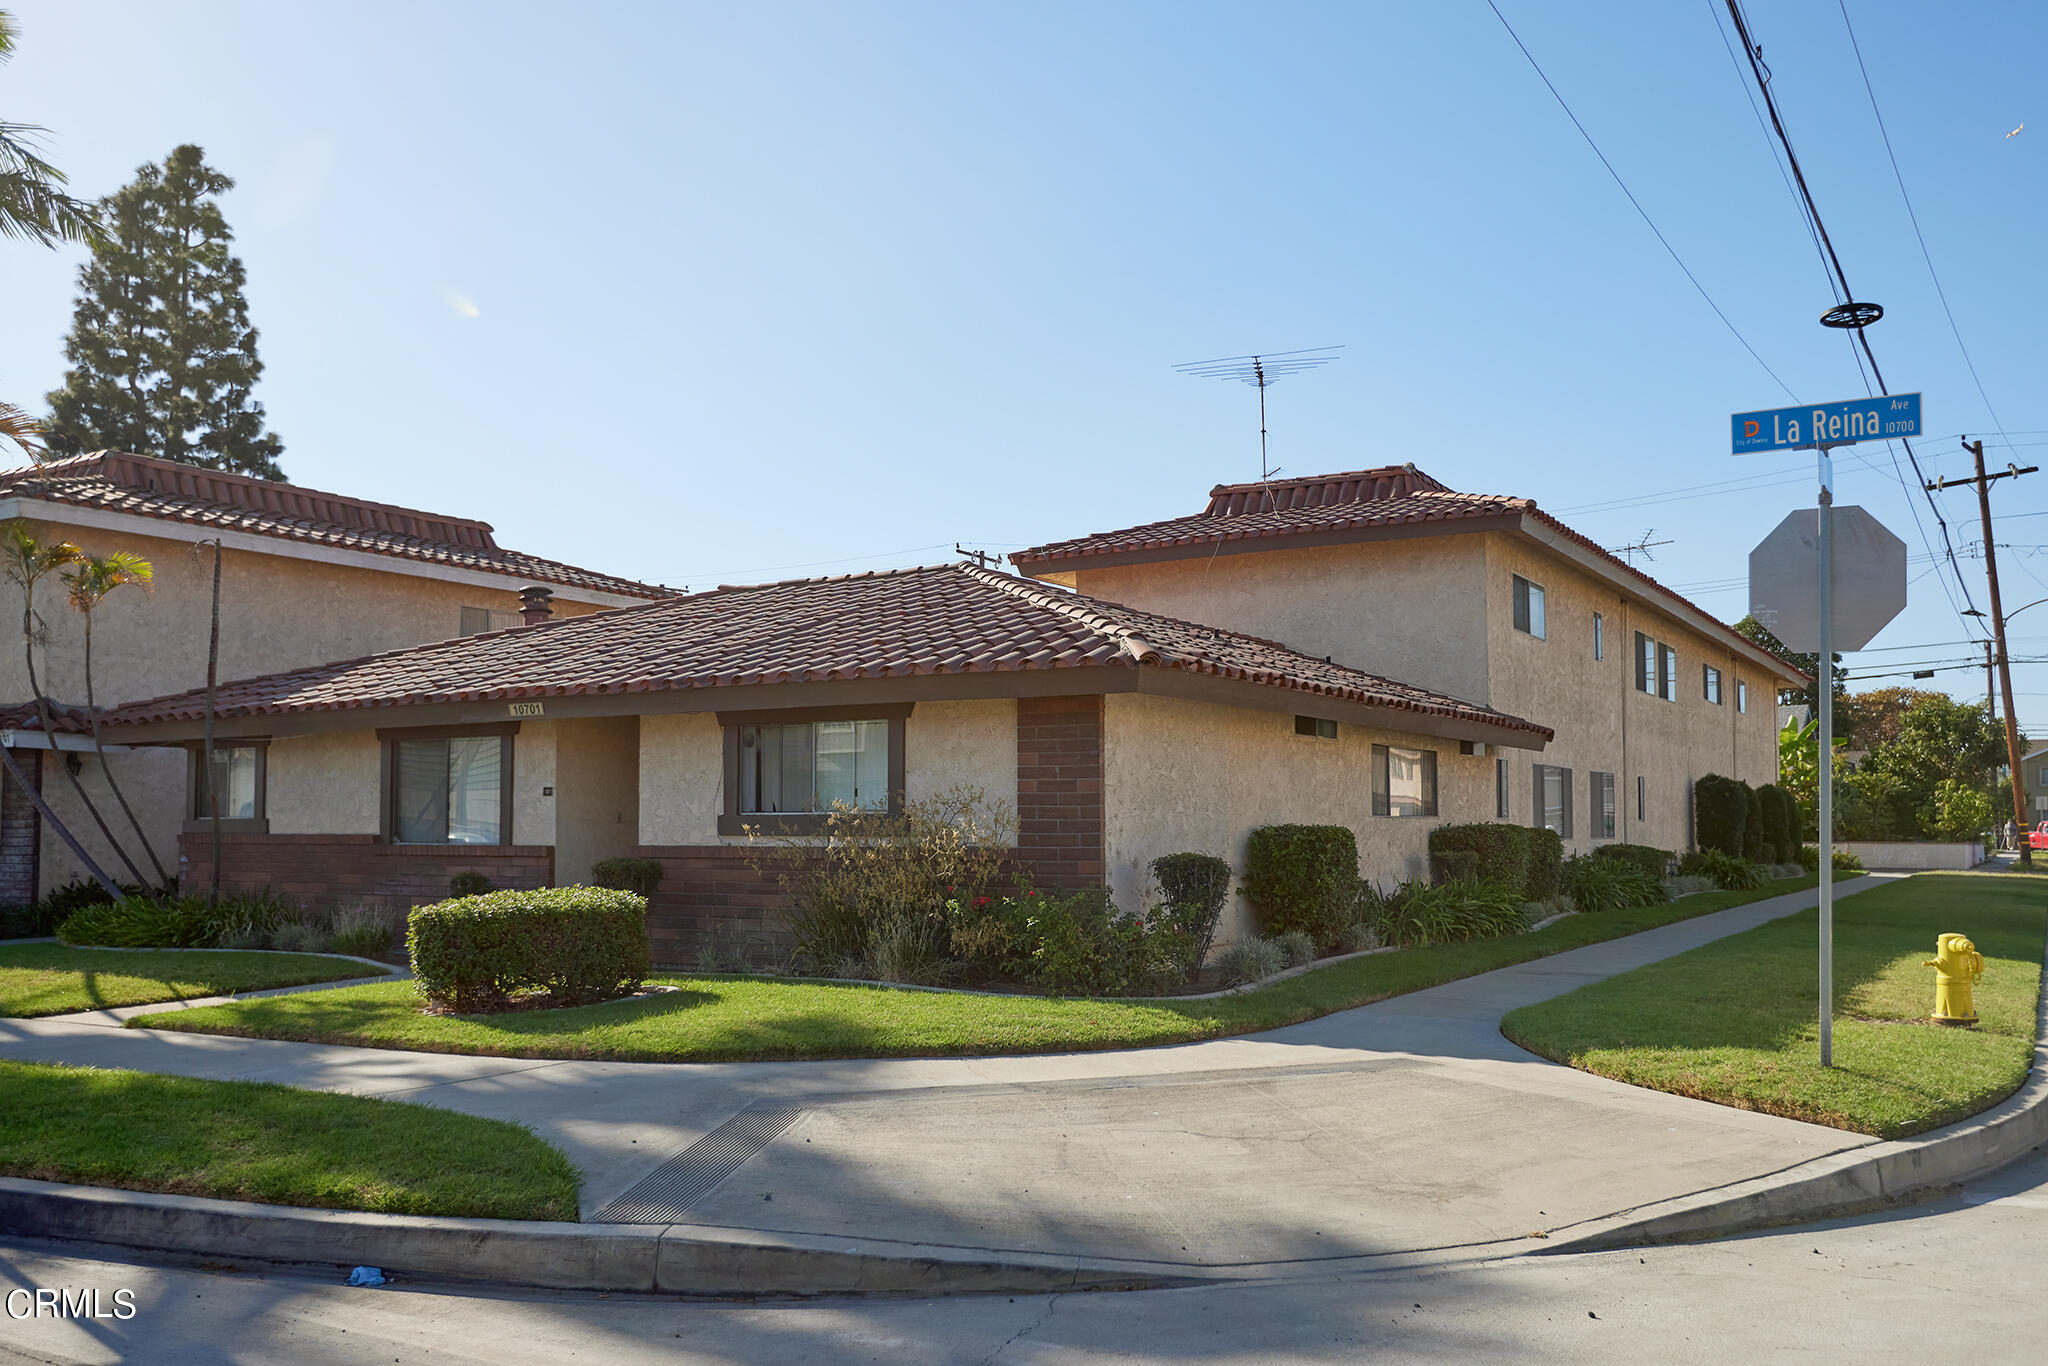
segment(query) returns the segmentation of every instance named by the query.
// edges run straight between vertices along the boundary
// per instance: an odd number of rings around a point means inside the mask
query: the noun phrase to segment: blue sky
[[[1413,461],[1455,488],[1525,494],[1611,547],[1656,531],[1656,575],[1731,621],[1743,612],[1747,548],[1811,494],[1808,457],[1728,456],[1727,414],[1789,401],[1672,264],[1481,0],[1422,5],[299,5],[8,0],[22,31],[17,60],[0,71],[0,117],[40,123],[78,191],[103,194],[186,140],[240,183],[228,198],[267,371],[259,390],[297,483],[490,520],[507,546],[691,588],[948,559],[955,540],[996,550],[1198,510],[1211,484],[1258,476],[1256,394],[1174,373],[1176,361],[1342,343],[1340,363],[1270,390],[1273,460],[1293,475]],[[1893,388],[1926,393],[1928,475],[1967,472],[1955,433],[1988,435],[1994,466],[2048,452],[2039,329],[2047,112],[2038,105],[2048,12],[2024,3],[1942,7],[1859,0],[1848,5],[1914,206],[1997,422],[1965,366],[1914,239],[1835,4],[1752,0],[1749,11],[1802,159],[1856,290],[1889,310],[1871,338]],[[1803,401],[1863,392],[1846,344],[1814,321],[1832,297],[1707,3],[1500,2],[1502,10],[1686,263],[1764,360]],[[0,393],[31,403],[60,382],[78,252],[0,245]],[[2007,607],[2048,593],[2048,473],[1998,488]],[[1940,536],[1880,445],[1841,460],[1840,501],[1865,504],[1907,541],[1919,576]],[[1854,667],[1972,655],[1937,572]],[[1971,593],[1984,605],[1974,496],[1942,497]],[[2048,664],[2017,670],[2021,717],[2048,733]],[[2048,657],[2047,605],[2015,623],[2015,658]],[[1938,676],[1962,696],[1981,686],[1981,669]]]

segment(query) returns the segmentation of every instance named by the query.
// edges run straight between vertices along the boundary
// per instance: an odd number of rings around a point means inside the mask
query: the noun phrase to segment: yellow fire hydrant
[[[1972,995],[1973,986],[1983,975],[1984,961],[1971,940],[1961,934],[1945,933],[1937,936],[1937,957],[1923,964],[1936,969],[1936,999],[1932,1019],[1937,1025],[1968,1026],[1978,1022]]]

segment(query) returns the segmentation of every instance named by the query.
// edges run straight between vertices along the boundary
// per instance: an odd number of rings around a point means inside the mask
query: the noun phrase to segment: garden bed
[[[134,950],[79,948],[59,943],[0,945],[0,1017],[31,1017],[233,994],[248,991],[375,976],[382,970],[359,961],[322,955],[212,950]]]
[[[518,1124],[394,1101],[311,1091],[275,1084],[192,1079],[128,1071],[0,1061],[0,1175],[271,1204],[395,1214],[576,1221],[579,1175],[566,1157]]]
[[[1631,1084],[1888,1138],[1905,1137],[1981,1112],[2019,1088],[2034,1051],[2048,902],[2038,881],[2006,875],[1930,873],[1862,893],[1835,908],[1834,1068],[1819,1067],[1815,911],[1793,916],[1516,1011],[1504,1018],[1501,1031],[1515,1043],[1547,1058]],[[1932,1025],[1933,970],[1923,965],[1945,932],[1966,933],[1986,959],[1985,976],[1974,992],[1981,1023],[1973,1030]]]
[[[658,998],[492,1016],[432,1016],[421,1012],[409,983],[378,984],[140,1017],[130,1026],[414,1050],[526,1057],[666,1062],[1013,1054],[1154,1046],[1262,1031],[1808,887],[1815,879],[1803,876],[1744,891],[1704,892],[1661,906],[1567,916],[1536,932],[1349,957],[1252,990],[1203,999],[1058,998],[906,990],[781,978],[670,976],[653,979],[679,988]]]

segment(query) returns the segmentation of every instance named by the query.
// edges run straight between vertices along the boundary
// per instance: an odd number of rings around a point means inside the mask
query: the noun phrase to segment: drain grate
[[[591,1215],[593,1222],[638,1224],[677,1223],[694,1204],[796,1122],[805,1109],[757,1102],[661,1163],[638,1182]]]

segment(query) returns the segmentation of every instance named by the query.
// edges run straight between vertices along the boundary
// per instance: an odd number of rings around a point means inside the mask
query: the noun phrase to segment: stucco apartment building
[[[2043,746],[2025,755],[2022,760],[2022,785],[2028,822],[2035,824],[2048,820],[2048,746]]]
[[[223,843],[223,882],[327,904],[440,896],[453,873],[474,869],[505,887],[581,881],[600,857],[635,853],[664,865],[652,921],[658,960],[677,961],[709,929],[770,930],[779,892],[747,828],[815,832],[833,801],[881,808],[970,787],[1015,809],[1017,859],[1042,885],[1108,884],[1123,907],[1145,906],[1152,857],[1191,848],[1242,861],[1249,832],[1272,822],[1342,822],[1358,833],[1363,874],[1383,883],[1426,872],[1428,829],[1447,821],[1509,820],[1554,826],[1575,850],[1617,838],[1686,847],[1691,779],[1713,771],[1765,782],[1776,775],[1773,693],[1799,673],[1519,499],[1454,493],[1410,466],[1221,489],[1194,516],[1038,547],[1015,556],[1021,576],[963,564],[730,589],[240,680],[221,688],[219,733],[260,767],[262,810]],[[108,719],[125,744],[188,746],[198,732],[198,693],[123,706]],[[207,841],[184,838],[187,873],[207,874]]]
[[[523,611],[573,616],[667,596],[671,591],[504,549],[488,524],[132,455],[98,453],[0,473],[0,522],[19,519],[43,542],[68,541],[93,554],[133,552],[153,564],[153,584],[114,591],[92,618],[95,698],[102,707],[202,686],[205,681],[215,539],[222,550],[220,678],[235,679],[520,624]],[[119,836],[135,843],[112,800],[77,707],[85,701],[81,623],[54,574],[36,592],[45,637],[37,648],[37,682],[56,706],[57,735],[45,736],[29,689],[19,636],[0,649],[0,738],[60,819],[113,877],[127,877],[55,764],[70,763]],[[108,759],[161,859],[175,875],[179,834],[195,815],[186,754],[179,748],[122,749]],[[21,903],[81,875],[79,861],[11,780],[0,798],[0,902]],[[226,784],[233,813],[258,800],[246,763]],[[8,606],[7,621],[19,621],[20,589],[10,585]]]

